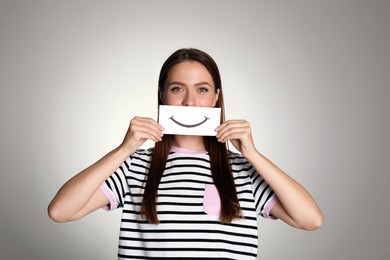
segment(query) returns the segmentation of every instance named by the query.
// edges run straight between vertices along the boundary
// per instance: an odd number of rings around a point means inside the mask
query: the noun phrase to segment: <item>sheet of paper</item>
[[[211,136],[215,136],[216,132],[213,130],[220,125],[221,108],[198,107],[178,106],[163,105],[159,105],[159,117],[158,122],[166,129],[162,132],[165,134],[188,135]]]

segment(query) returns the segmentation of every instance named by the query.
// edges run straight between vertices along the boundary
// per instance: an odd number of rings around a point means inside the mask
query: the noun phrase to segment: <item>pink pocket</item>
[[[220,199],[218,191],[215,185],[209,184],[205,184],[205,189],[203,201],[203,206],[204,212],[208,214],[208,215],[219,216],[221,207]]]

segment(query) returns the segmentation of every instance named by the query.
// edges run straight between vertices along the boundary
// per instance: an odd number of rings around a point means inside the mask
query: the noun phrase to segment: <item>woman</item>
[[[221,124],[215,129],[216,136],[209,137],[182,135],[163,135],[163,127],[151,118],[137,117],[133,118],[123,141],[119,146],[101,159],[72,178],[62,187],[49,205],[49,216],[59,223],[78,219],[99,208],[114,209],[123,207],[118,257],[122,259],[190,258],[197,259],[257,259],[257,215],[274,219],[279,219],[294,227],[306,230],[314,230],[322,225],[323,218],[320,210],[308,192],[300,185],[260,153],[254,145],[249,122],[242,120],[225,120],[221,80],[217,66],[209,55],[197,49],[180,49],[171,55],[163,65],[160,73],[158,95],[158,104],[185,106],[221,107]],[[155,142],[155,148],[145,150],[138,148],[148,139]],[[227,150],[226,144],[229,140],[241,154],[234,153]]]

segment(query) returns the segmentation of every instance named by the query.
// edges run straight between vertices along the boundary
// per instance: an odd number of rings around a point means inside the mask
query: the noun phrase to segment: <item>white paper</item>
[[[163,134],[189,135],[210,136],[215,136],[216,134],[215,130],[220,124],[221,108],[199,107],[180,106],[160,105],[159,108],[159,117],[158,121],[164,128]]]

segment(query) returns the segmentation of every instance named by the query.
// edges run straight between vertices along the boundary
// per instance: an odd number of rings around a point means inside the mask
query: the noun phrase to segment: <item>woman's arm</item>
[[[148,139],[152,140],[156,142],[160,141],[162,136],[162,127],[152,119],[136,117],[131,120],[129,128],[122,144],[117,148],[110,152],[98,161],[76,175],[62,186],[49,205],[48,210],[48,214],[54,221],[61,222],[65,222],[78,219],[97,209],[102,207],[108,204],[108,200],[99,188],[104,181],[132,154],[136,151],[136,149]]]
[[[258,152],[254,152],[246,157],[256,170],[270,186],[274,191],[278,197],[279,201],[279,206],[277,203],[271,211],[271,214],[290,225],[301,229],[310,230],[314,230],[318,228],[322,225],[323,217],[321,212],[317,205],[307,190],[292,178],[285,173],[269,160],[259,153]]]
[[[103,206],[108,204],[108,200],[98,190],[100,186],[121,164],[129,156],[124,150],[117,148],[106,155],[98,161],[89,167],[85,169],[65,183],[60,189],[49,205],[48,212],[50,217],[57,222],[65,222],[78,219],[95,210]]]
[[[321,211],[307,190],[294,180],[264,156],[258,152],[254,145],[250,125],[246,120],[229,120],[222,124],[216,129],[217,133],[217,137],[220,142],[230,141],[254,167],[256,170],[270,186],[274,191],[278,197],[279,201],[271,210],[271,214],[290,225],[301,229],[310,230],[314,230],[320,227],[323,221],[323,216]]]

